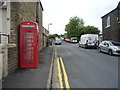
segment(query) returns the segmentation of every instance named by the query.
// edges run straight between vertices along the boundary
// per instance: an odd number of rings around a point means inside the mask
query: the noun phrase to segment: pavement
[[[54,65],[54,46],[49,46],[51,47],[48,47],[43,50],[38,54],[40,54],[39,57],[39,66],[36,68],[20,68],[16,69],[13,73],[9,74],[6,78],[4,78],[2,82],[2,86],[3,90],[5,89],[12,88],[20,88],[18,89],[22,88],[22,90],[24,89],[27,90],[28,87],[28,89],[35,88],[32,90],[35,90],[41,88],[51,88],[52,78],[54,77],[53,75],[54,71],[53,73],[53,68],[55,68]],[[59,88],[59,84],[57,87]],[[56,77],[57,79],[57,76]],[[55,86],[56,88],[56,85]]]

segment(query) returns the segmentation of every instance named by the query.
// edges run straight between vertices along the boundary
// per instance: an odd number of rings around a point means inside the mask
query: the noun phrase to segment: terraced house
[[[120,43],[120,2],[119,2],[117,7],[113,10],[106,14],[107,15],[102,16],[102,28],[103,36],[103,40],[112,40],[119,41]]]

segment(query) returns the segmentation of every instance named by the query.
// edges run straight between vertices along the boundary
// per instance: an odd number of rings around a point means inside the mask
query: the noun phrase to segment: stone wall
[[[38,8],[38,18],[39,30],[39,51],[42,50],[43,46],[43,27],[42,25],[43,21],[42,23],[43,19],[42,21],[43,17],[43,12],[42,14],[43,9],[40,3],[38,5],[39,10]]]
[[[47,44],[49,31],[47,30],[43,27],[43,46],[44,48],[47,47]]]
[[[18,51],[17,47],[14,48],[10,47],[12,48],[8,48],[8,72],[12,72],[13,71],[17,68],[18,68],[18,61],[19,63],[18,58]]]
[[[36,2],[11,2],[11,15],[10,19],[11,21],[10,32],[9,43],[15,43],[16,45],[17,46],[13,48],[9,48],[8,51],[9,55],[8,53],[8,64],[9,72],[13,71],[14,70],[18,67],[19,57],[19,52],[18,54],[19,50],[19,26],[21,22],[27,21],[31,21],[36,22]]]
[[[32,21],[36,22],[36,3],[34,2],[12,2],[11,5],[11,26],[10,35],[9,42],[15,43],[18,44],[18,38],[19,26],[21,22],[28,21]]]

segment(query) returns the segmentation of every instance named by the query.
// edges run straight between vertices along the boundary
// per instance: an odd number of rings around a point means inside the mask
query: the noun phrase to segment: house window
[[[110,27],[110,16],[108,16],[107,19],[107,26],[105,27]]]

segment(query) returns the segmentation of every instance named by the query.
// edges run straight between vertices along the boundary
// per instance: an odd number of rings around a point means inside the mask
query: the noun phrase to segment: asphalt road
[[[68,75],[70,86],[72,88],[118,88],[118,56],[111,56],[107,54],[103,53],[99,53],[96,49],[88,49],[80,48],[79,49],[78,44],[72,44],[64,42],[62,42],[62,45],[56,45],[57,53],[57,55],[63,58],[64,66],[65,64],[66,71]]]

